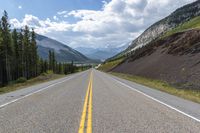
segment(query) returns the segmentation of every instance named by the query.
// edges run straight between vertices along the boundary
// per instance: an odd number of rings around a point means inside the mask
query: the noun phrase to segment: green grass
[[[14,82],[4,87],[1,87],[0,90],[0,94],[6,93],[17,90],[21,89],[34,85],[45,82],[60,78],[64,77],[66,75],[61,75],[50,73],[47,74],[45,73],[37,77],[26,81],[27,82],[21,83],[16,83]]]
[[[165,92],[170,94],[175,95],[182,98],[190,100],[195,102],[200,103],[200,91],[195,90],[183,89],[178,89],[170,85],[166,82],[163,81],[150,79],[142,77],[130,75],[128,74],[117,73],[111,72],[110,74],[117,76],[121,78],[135,82],[149,87],[152,88]]]
[[[106,62],[106,63],[101,65],[98,69],[99,70],[104,71],[108,71],[116,66],[123,61],[124,58],[120,58],[122,59],[118,59],[113,61]]]
[[[160,38],[164,38],[176,33],[191,29],[193,29],[200,28],[200,16],[196,17],[187,22],[186,22],[175,28],[169,31]]]

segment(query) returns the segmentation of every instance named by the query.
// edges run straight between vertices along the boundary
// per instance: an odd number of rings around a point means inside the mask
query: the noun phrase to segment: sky
[[[133,40],[139,36],[144,30],[157,21],[167,16],[178,8],[184,5],[196,1],[194,0],[0,0],[0,11],[6,10],[8,12],[10,24],[11,24],[12,28],[21,28],[27,25],[32,28],[39,34],[44,35],[57,40],[73,48],[82,47],[100,48],[115,47],[119,47]]]

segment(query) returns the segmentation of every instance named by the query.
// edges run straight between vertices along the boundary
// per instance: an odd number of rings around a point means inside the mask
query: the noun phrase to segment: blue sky
[[[44,19],[48,17],[53,17],[51,16],[56,15],[57,12],[65,10],[71,11],[69,10],[82,9],[95,10],[99,10],[101,9],[103,4],[101,0],[0,0],[1,1],[0,8],[2,10],[6,10],[11,18],[16,18],[21,19],[23,18],[25,14],[31,14],[38,17],[42,19]],[[108,1],[110,0],[106,0]]]
[[[107,48],[105,47],[118,47],[124,44],[133,40],[143,32],[144,30],[157,21],[165,17],[171,13],[176,9],[195,0],[127,0],[0,0],[0,11],[6,10],[8,12],[10,20],[12,27],[19,28],[23,27],[27,25],[35,29],[37,33],[50,37],[64,43],[69,46],[74,48],[79,47]]]

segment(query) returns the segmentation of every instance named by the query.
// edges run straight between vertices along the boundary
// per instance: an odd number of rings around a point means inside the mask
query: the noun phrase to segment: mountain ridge
[[[80,47],[74,48],[78,51],[82,53],[89,58],[94,59],[98,59],[103,61],[111,57],[124,50],[129,46],[130,42],[126,43],[125,43],[118,47],[114,47],[102,48],[94,48]]]
[[[37,34],[36,36],[36,40],[38,48],[38,53],[40,57],[44,59],[48,59],[48,52],[49,50],[53,50],[55,53],[57,61],[62,62],[70,62],[72,61],[82,63],[89,63],[96,62],[96,60],[93,60],[87,57],[81,53],[74,49],[58,41],[42,35]]]
[[[199,16],[200,14],[200,2],[199,0],[184,6],[177,9],[168,16],[164,18],[153,24],[144,31],[138,38],[134,39],[129,47],[120,53],[119,53],[112,58],[116,58],[120,56],[123,56],[135,50],[136,49],[146,45],[152,41],[155,40],[161,36],[166,32],[176,27],[181,24],[190,20],[195,17]]]
[[[181,89],[190,89],[199,91],[200,85],[199,81],[200,79],[200,21],[200,17],[196,14],[200,14],[200,1],[198,1],[178,9],[178,12],[181,8],[183,15],[187,13],[186,18],[190,18],[186,21],[184,21],[172,29],[159,35],[156,39],[152,40],[146,45],[139,47],[123,58],[123,60],[115,66],[111,68],[110,72],[111,71],[117,72],[139,76],[146,78],[165,82],[176,88]],[[183,12],[184,8],[188,8],[196,10],[193,12],[187,12],[189,13]],[[178,16],[182,16],[180,13]],[[188,11],[188,9],[185,10]]]

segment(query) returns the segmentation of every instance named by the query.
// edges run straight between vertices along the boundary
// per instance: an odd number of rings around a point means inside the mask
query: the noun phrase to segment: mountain
[[[158,80],[164,81],[168,83],[177,88],[192,89],[198,89],[199,91],[200,85],[200,33],[200,29],[193,29],[185,31],[176,33],[159,40],[150,43],[142,48],[137,49],[133,55],[126,59],[120,64],[111,71],[130,74]],[[199,23],[200,25],[200,20]]]
[[[48,59],[48,51],[50,50],[54,50],[55,52],[56,57],[57,61],[62,62],[69,62],[73,61],[81,63],[88,63],[95,62],[95,61],[90,59],[81,53],[73,49],[62,43],[47,37],[37,34],[36,36],[36,40],[38,48],[38,52],[39,56],[43,58],[44,59]]]
[[[125,50],[113,58],[115,58],[118,56],[122,56],[129,52],[133,51],[138,48],[148,44],[149,43],[154,40],[155,40],[161,36],[168,31],[169,31],[174,28],[181,24],[190,20],[195,17],[199,16],[200,14],[200,0],[197,1],[192,3],[184,6],[178,9],[167,17],[159,21],[151,26],[140,35],[139,37],[132,41],[131,45]]]
[[[98,50],[95,52],[90,54],[86,54],[86,56],[94,59],[99,59],[103,61],[108,58],[111,57],[117,53],[117,52],[110,50]]]
[[[112,69],[112,71],[117,72],[125,73],[158,80],[164,81],[173,86],[177,88],[186,89],[193,89],[200,90],[200,43],[200,16],[198,16],[200,12],[200,0],[191,4],[185,6],[177,10],[168,17],[158,22],[149,28],[139,37],[140,39],[136,39],[129,48],[129,50],[135,49],[130,53],[132,54],[127,55],[125,59]],[[161,24],[168,24],[168,28],[166,30],[162,30],[162,34],[160,35],[154,34],[158,37],[151,39],[155,30]],[[149,42],[145,45],[138,42],[141,38],[141,42]],[[178,19],[180,21],[174,21]],[[169,27],[174,27],[170,29]],[[150,35],[148,36],[144,35]]]
[[[114,47],[102,48],[94,48],[80,47],[74,48],[78,51],[82,53],[88,57],[89,58],[94,59],[98,59],[104,61],[104,60],[109,58],[124,50],[128,47],[130,43],[125,43],[118,47]]]

